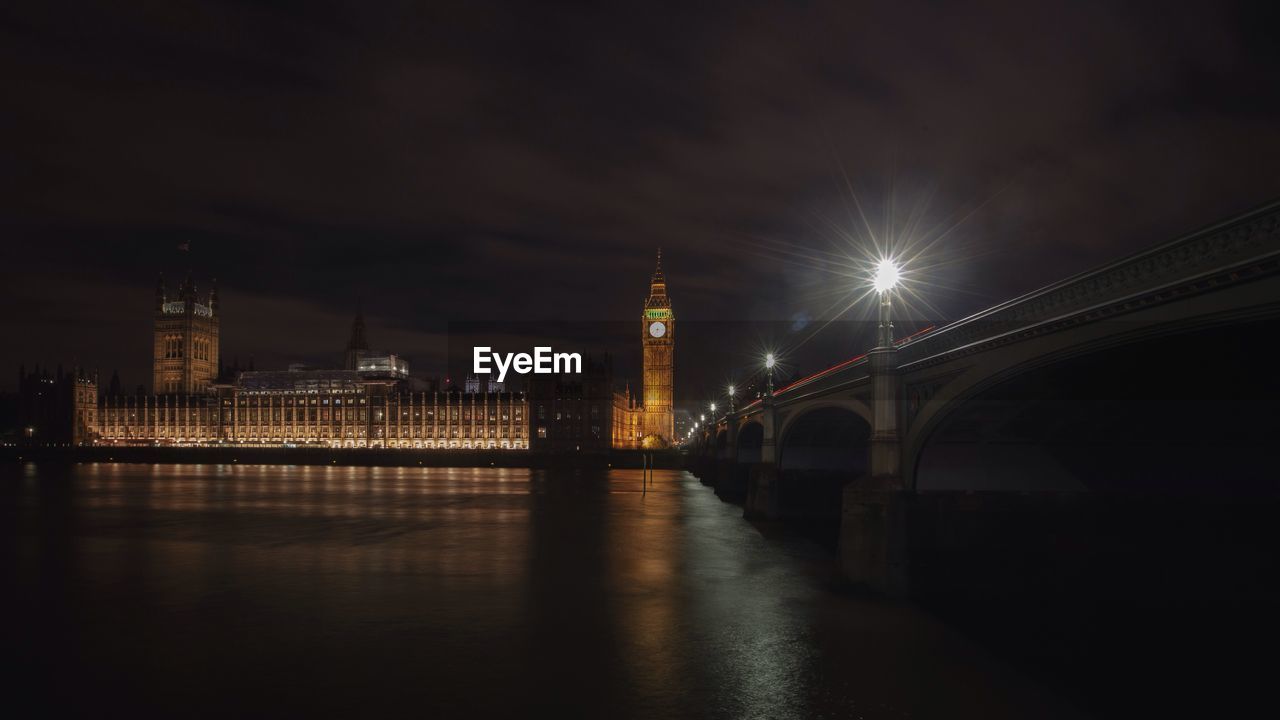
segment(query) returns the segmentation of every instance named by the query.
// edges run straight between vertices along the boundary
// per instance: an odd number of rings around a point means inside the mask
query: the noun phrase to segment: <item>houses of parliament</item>
[[[32,397],[24,424],[28,441],[73,445],[283,447],[584,451],[665,447],[675,442],[673,404],[675,320],[659,255],[642,313],[643,388],[640,396],[615,388],[611,360],[588,361],[583,373],[533,380],[523,392],[508,392],[498,383],[467,382],[465,389],[445,387],[410,377],[408,362],[397,354],[369,349],[362,312],[357,310],[339,369],[293,365],[283,370],[223,370],[220,353],[221,310],[216,282],[203,294],[190,275],[170,294],[162,277],[156,288],[153,321],[153,394],[121,394],[116,386],[100,397],[97,375],[78,370],[68,374],[20,373],[22,395]]]

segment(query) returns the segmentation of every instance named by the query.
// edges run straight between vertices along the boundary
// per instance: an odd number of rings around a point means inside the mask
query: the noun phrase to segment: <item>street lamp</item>
[[[893,291],[899,283],[900,277],[900,270],[895,261],[889,258],[885,258],[878,263],[873,279],[873,287],[880,297],[879,322],[877,337],[877,347],[893,347],[893,327],[891,317],[891,303]]]
[[[766,354],[765,362],[765,366],[767,370],[767,394],[771,396],[773,393],[773,370],[776,364],[776,359],[774,354],[770,352]]]
[[[716,404],[715,402],[711,402],[709,407],[710,411],[710,413],[711,411],[713,418],[716,411]]]
[[[730,384],[728,387],[728,397],[729,405],[728,409],[729,413],[733,413],[734,409],[735,391],[734,385]]]

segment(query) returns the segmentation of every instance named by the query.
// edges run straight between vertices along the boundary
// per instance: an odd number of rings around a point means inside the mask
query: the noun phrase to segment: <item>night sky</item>
[[[306,2],[8,3],[0,12],[0,72],[4,72],[3,155],[0,171],[4,319],[0,389],[13,389],[19,363],[82,363],[121,374],[126,387],[150,382],[150,322],[156,275],[218,277],[224,304],[222,356],[269,369],[292,361],[337,362],[358,298],[363,298],[372,344],[414,357],[414,371],[434,373],[447,323],[465,321],[600,322],[637,322],[659,245],[685,340],[700,322],[779,321],[797,328],[866,314],[843,256],[860,257],[873,233],[919,249],[916,320],[947,320],[1280,197],[1280,17],[1219,2],[1191,3],[993,3],[965,9],[939,3],[642,4],[606,11],[584,4]],[[677,348],[677,394],[687,401],[727,371],[703,366],[685,344]],[[805,371],[837,357],[796,359]],[[743,332],[742,357],[760,341]]]

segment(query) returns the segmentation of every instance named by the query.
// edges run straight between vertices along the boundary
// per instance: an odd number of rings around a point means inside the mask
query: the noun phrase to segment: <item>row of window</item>
[[[275,428],[268,426],[243,426],[230,433],[206,432],[207,428],[200,427],[186,428],[160,426],[162,427],[140,430],[129,427],[103,427],[100,437],[107,440],[142,438],[152,439],[177,438],[215,438],[220,436],[230,440],[255,440],[275,437],[286,441],[338,437],[365,437],[368,433],[364,427],[346,426],[340,428],[318,427],[310,428],[310,432],[299,432],[297,428]],[[487,431],[479,428],[474,434],[467,428],[425,432],[402,430],[398,433],[384,433],[382,428],[374,428],[372,438],[425,439],[519,439],[525,437],[522,427],[508,434],[504,429]]]
[[[168,359],[176,359],[185,357],[186,349],[183,334],[166,334],[163,339],[163,358]],[[199,360],[212,360],[212,342],[205,338],[194,338],[191,344],[192,358]]]

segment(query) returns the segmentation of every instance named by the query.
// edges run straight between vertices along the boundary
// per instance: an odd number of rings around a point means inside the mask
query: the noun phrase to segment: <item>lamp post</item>
[[[765,366],[767,370],[767,395],[772,396],[773,394],[773,370],[776,363],[776,359],[773,353],[767,353],[765,360]]]
[[[896,263],[891,259],[886,258],[878,263],[873,280],[873,285],[880,298],[879,317],[877,336],[877,347],[893,347],[893,328],[891,316],[891,304],[893,292],[900,279],[900,272]]]
[[[900,283],[900,268],[892,258],[884,258],[877,265],[871,282],[880,302],[876,346],[868,354],[868,369],[871,380],[871,432],[869,440],[869,482],[849,484],[844,490],[840,542],[844,574],[850,579],[889,594],[904,594],[907,587],[907,530],[909,498],[901,474],[903,448],[899,434],[898,415],[902,394],[892,321],[892,300],[895,289]],[[865,518],[877,518],[876,522],[865,522]]]
[[[735,386],[731,384],[728,387],[728,411],[731,415],[734,411]]]

